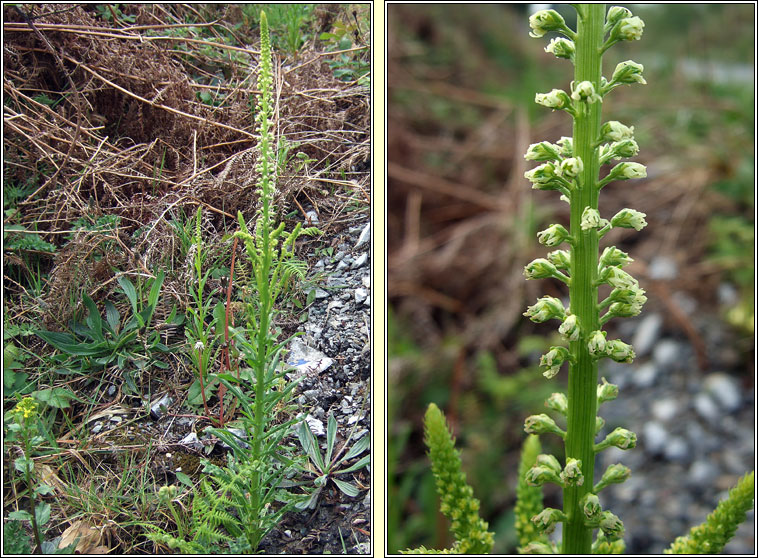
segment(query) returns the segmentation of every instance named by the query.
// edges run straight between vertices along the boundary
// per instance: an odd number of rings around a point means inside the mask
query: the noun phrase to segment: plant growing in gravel
[[[539,243],[556,249],[524,267],[526,279],[554,278],[568,285],[570,302],[567,309],[559,299],[544,295],[524,313],[537,324],[553,319],[562,322],[558,329],[569,346],[553,346],[539,361],[545,377],[551,379],[568,363],[568,393],[554,393],[544,404],[566,421],[563,429],[547,413],[527,417],[524,430],[531,435],[556,434],[565,442],[565,461],[541,452],[538,439],[530,435],[525,444],[520,467],[516,523],[522,553],[606,554],[624,552],[624,525],[618,517],[601,506],[598,495],[607,485],[624,482],[632,472],[622,464],[611,464],[595,483],[595,455],[611,446],[624,450],[635,448],[636,434],[618,427],[599,442],[595,440],[605,421],[596,414],[600,404],[618,397],[619,388],[603,379],[598,383],[598,360],[605,358],[628,364],[636,357],[632,347],[619,339],[608,339],[603,327],[612,318],[638,316],[647,297],[636,279],[622,269],[632,258],[612,245],[599,252],[599,241],[613,227],[641,229],[646,225],[645,214],[626,207],[607,220],[598,211],[599,191],[611,182],[646,177],[645,165],[629,161],[613,162],[635,156],[639,150],[633,136],[634,129],[616,121],[601,121],[603,97],[618,86],[645,82],[642,65],[629,60],[618,64],[609,80],[602,76],[602,56],[614,43],[640,39],[645,23],[625,8],[614,6],[606,13],[604,4],[573,4],[577,12],[577,31],[570,29],[555,10],[541,10],[530,17],[531,37],[541,37],[553,31],[564,36],[552,39],[545,50],[574,63],[576,73],[568,92],[559,89],[537,94],[534,101],[554,110],[563,110],[573,117],[573,135],[552,143],[544,141],[530,145],[524,158],[541,163],[524,175],[536,190],[557,190],[570,205],[570,226],[554,224],[538,234]],[[475,514],[478,505],[464,485],[459,460],[444,435],[426,437],[443,508],[452,517],[455,536],[461,540],[483,523]],[[674,543],[669,552],[719,552],[752,506],[753,473],[748,473],[705,523]],[[563,488],[563,509],[542,508],[541,485],[552,482]],[[551,542],[546,536],[563,522],[561,545]],[[598,301],[600,287],[610,290],[605,299]],[[600,167],[613,164],[608,173],[600,179]],[[464,510],[471,515],[466,528],[463,524]],[[427,419],[438,412],[433,404],[427,413]],[[489,551],[490,547],[479,546],[476,552]],[[593,542],[593,531],[600,531]]]
[[[316,476],[313,482],[317,487],[308,500],[298,505],[299,509],[314,508],[321,492],[331,478],[340,491],[351,497],[357,496],[360,491],[358,487],[346,481],[337,478],[337,475],[344,474],[359,470],[369,464],[371,455],[366,455],[353,464],[339,470],[339,466],[360,455],[369,448],[370,440],[369,436],[365,435],[347,449],[353,430],[343,444],[340,450],[334,453],[337,428],[337,421],[330,412],[327,422],[327,445],[325,455],[321,454],[318,443],[309,426],[307,420],[303,419],[298,427],[297,434],[301,445],[314,467],[315,471],[309,468],[303,470]]]
[[[231,448],[227,466],[221,467],[206,462],[204,472],[209,474],[193,497],[193,537],[190,541],[161,532],[150,534],[152,538],[184,551],[196,551],[211,544],[227,544],[235,552],[256,552],[262,539],[279,521],[281,517],[309,495],[294,495],[282,487],[284,479],[295,471],[292,449],[283,442],[296,423],[289,404],[295,383],[286,381],[287,368],[282,357],[287,340],[279,341],[274,322],[276,302],[291,275],[289,264],[293,258],[295,240],[301,232],[312,232],[316,229],[302,230],[299,222],[290,233],[284,230],[285,223],[274,226],[274,198],[276,175],[276,149],[273,122],[272,82],[273,76],[269,35],[266,14],[261,12],[261,51],[258,86],[261,93],[257,99],[255,117],[260,139],[257,168],[259,204],[254,231],[250,231],[242,214],[238,215],[240,230],[233,236],[244,244],[252,273],[250,284],[253,289],[245,303],[246,327],[228,328],[243,365],[238,376],[225,372],[214,375],[238,402],[241,416],[226,428],[207,428],[207,432],[214,434]],[[224,312],[218,312],[217,324],[223,324]],[[210,337],[198,338],[198,343],[210,342]],[[198,309],[205,304],[198,298]],[[203,327],[199,315],[198,328]]]

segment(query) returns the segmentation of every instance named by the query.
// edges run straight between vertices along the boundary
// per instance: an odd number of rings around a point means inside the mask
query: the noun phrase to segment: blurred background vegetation
[[[555,328],[535,326],[520,314],[540,295],[567,296],[560,283],[523,280],[523,266],[546,251],[536,241],[535,232],[554,222],[568,223],[568,207],[552,192],[532,192],[522,174],[529,168],[522,157],[530,143],[572,134],[570,117],[534,105],[534,93],[569,87],[574,66],[543,51],[546,42],[528,38],[530,5],[394,5],[388,5],[388,281],[389,305],[388,552],[422,544],[438,548],[448,545],[446,520],[437,514],[437,502],[420,426],[427,403],[434,401],[444,410],[457,434],[465,468],[491,528],[497,533],[495,553],[515,551],[512,507],[524,416],[541,411],[543,399],[558,387],[536,371],[539,355],[556,340],[545,336]],[[667,315],[663,333],[687,338],[701,355],[701,372],[714,367],[742,376],[752,387],[754,372],[754,6],[720,4],[628,5],[646,24],[642,41],[617,45],[605,56],[604,73],[607,77],[619,61],[631,59],[644,65],[648,86],[618,88],[604,103],[604,120],[615,119],[634,127],[641,154],[636,160],[648,166],[648,180],[611,184],[601,196],[601,213],[607,216],[626,206],[646,212],[649,226],[641,232],[612,230],[607,239],[636,259],[628,271],[640,279],[650,299],[644,311]],[[700,336],[704,323],[717,321],[728,333],[729,346],[709,353]],[[546,487],[546,505],[558,505],[560,494]],[[572,8],[557,6],[571,26],[576,25]],[[564,452],[548,437],[543,440],[546,451]],[[693,301],[697,312],[670,312]],[[676,270],[673,275],[658,271],[661,267]]]

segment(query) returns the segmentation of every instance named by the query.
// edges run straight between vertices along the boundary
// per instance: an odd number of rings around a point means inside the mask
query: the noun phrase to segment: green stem
[[[28,460],[25,466],[25,481],[30,494],[31,521],[36,547],[36,554],[42,554],[42,541],[38,523],[36,517],[36,500],[34,492],[34,487],[32,483],[32,479],[31,470],[28,462],[31,461],[31,445],[29,436],[30,434],[28,424],[24,424],[25,434],[24,444],[25,450],[24,454],[27,460]]]
[[[580,339],[570,342],[570,350],[575,359],[569,366],[568,407],[566,446],[566,459],[575,458],[581,461],[584,480],[582,486],[564,488],[564,513],[569,517],[563,530],[563,554],[590,554],[592,541],[592,529],[585,526],[580,503],[583,496],[592,489],[594,470],[594,439],[596,410],[597,361],[590,355],[588,348],[588,335],[599,328],[597,301],[598,234],[595,228],[584,231],[580,228],[581,216],[586,206],[598,209],[598,187],[599,160],[594,144],[598,138],[601,122],[601,102],[586,104],[587,110],[578,110],[574,118],[573,137],[575,155],[582,159],[584,166],[579,188],[572,191],[570,229],[574,242],[571,252],[570,310],[578,318],[581,328]],[[575,82],[592,81],[596,91],[600,91],[605,4],[586,4],[580,11],[583,17],[578,18],[575,46]]]

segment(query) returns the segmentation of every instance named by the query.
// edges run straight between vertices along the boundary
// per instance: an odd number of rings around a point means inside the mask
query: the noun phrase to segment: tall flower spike
[[[569,286],[570,305],[559,312],[547,304],[548,296],[524,314],[539,323],[555,317],[562,320],[558,330],[568,342],[568,347],[552,347],[539,361],[547,378],[555,376],[564,362],[569,361],[568,390],[574,400],[555,394],[545,404],[566,417],[569,431],[564,434],[546,414],[527,418],[526,432],[559,434],[565,441],[566,468],[559,474],[563,484],[565,523],[562,550],[564,554],[588,554],[592,547],[591,529],[602,529],[600,548],[619,549],[624,545],[612,542],[623,533],[623,527],[617,517],[609,512],[601,512],[596,496],[591,493],[596,451],[612,446],[628,449],[634,447],[637,439],[632,432],[616,429],[601,443],[595,445],[594,436],[604,427],[605,421],[596,414],[598,404],[616,397],[619,388],[604,381],[598,386],[598,361],[603,358],[630,363],[635,356],[632,347],[618,339],[608,340],[601,326],[611,318],[638,315],[645,301],[644,293],[636,279],[621,269],[633,260],[615,247],[608,247],[598,256],[599,242],[612,227],[640,228],[645,225],[644,214],[630,209],[621,210],[611,220],[603,219],[598,209],[598,192],[612,181],[644,178],[647,174],[645,165],[624,159],[635,157],[639,151],[633,128],[614,120],[602,123],[602,103],[604,96],[620,85],[645,83],[642,65],[629,60],[618,63],[609,81],[602,76],[602,56],[615,42],[640,39],[644,25],[642,20],[623,7],[611,7],[606,16],[603,4],[574,5],[578,13],[576,33],[565,32],[565,22],[555,13],[541,12],[531,17],[532,37],[541,37],[549,31],[558,31],[570,39],[553,39],[545,50],[576,65],[569,92],[559,89],[534,97],[537,103],[552,109],[564,109],[573,119],[573,138],[562,138],[554,143],[543,142],[532,145],[526,155],[527,160],[547,161],[525,174],[536,190],[557,190],[570,205],[570,230],[557,223],[538,233],[539,243],[553,248],[567,242],[569,249],[555,250],[528,265],[524,273],[529,279],[559,277]],[[598,304],[598,289],[603,283],[612,286],[611,294]],[[556,518],[547,511],[537,519],[546,526],[554,524]],[[599,177],[600,167],[614,160],[623,160],[610,168],[603,179]],[[545,479],[555,471],[539,468],[531,474]],[[614,470],[617,476],[605,480],[609,483],[622,476],[623,470]],[[547,547],[535,546],[534,551],[548,551]]]

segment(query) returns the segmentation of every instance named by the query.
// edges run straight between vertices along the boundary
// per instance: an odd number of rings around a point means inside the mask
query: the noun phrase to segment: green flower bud
[[[563,157],[573,157],[573,138],[564,136],[563,136],[555,143],[560,147],[560,155]]]
[[[646,214],[629,208],[624,208],[617,213],[611,220],[611,226],[616,227],[633,228],[638,231],[645,227],[647,223],[645,220]]]
[[[525,160],[546,161],[555,161],[560,159],[559,150],[559,146],[558,146],[546,141],[535,143],[536,144],[531,144],[525,156]]]
[[[593,228],[597,229],[602,228],[608,225],[608,220],[601,218],[598,210],[587,206],[582,213],[580,226],[582,230],[588,230]]]
[[[597,493],[608,485],[622,483],[631,476],[631,470],[623,464],[618,463],[608,466],[601,479],[593,488],[592,492]]]
[[[610,539],[617,539],[623,537],[624,533],[624,528],[623,524],[619,518],[609,511],[602,512],[602,517],[599,526],[603,533]]]
[[[589,104],[597,102],[602,102],[602,98],[596,93],[594,85],[589,81],[583,81],[576,84],[572,93],[571,98],[577,101],[585,102]]]
[[[636,356],[631,345],[627,344],[617,339],[606,342],[606,355],[617,362],[624,363],[631,363]]]
[[[571,239],[571,237],[567,230],[561,224],[554,224],[546,229],[538,233],[538,241],[542,244],[550,247],[557,246],[566,241]]]
[[[607,447],[614,446],[620,449],[625,450],[634,448],[636,445],[637,438],[635,433],[623,428],[619,427],[614,430],[614,431],[607,435],[604,441],[596,446],[603,446],[599,449],[604,449]]]
[[[540,279],[553,277],[557,272],[556,266],[546,259],[542,258],[537,258],[524,267],[524,274],[527,279]]]
[[[559,346],[554,346],[546,354],[542,355],[540,362],[540,366],[547,368],[543,373],[544,376],[549,379],[553,378],[558,372],[563,363],[568,360],[570,354],[567,348]]]
[[[618,396],[619,390],[618,386],[614,384],[608,383],[606,379],[603,376],[602,380],[602,384],[598,384],[597,389],[597,402],[598,406],[604,402],[615,399]]]
[[[550,454],[539,454],[536,459],[535,463],[540,466],[548,468],[554,472],[558,475],[562,469],[560,464],[557,458]]]
[[[619,40],[631,41],[640,39],[643,32],[644,24],[643,20],[636,16],[628,18],[625,18],[620,21],[617,28],[617,36]]]
[[[639,284],[637,280],[628,273],[617,267],[607,267],[603,273],[603,281],[616,288],[635,289],[639,289]]]
[[[580,332],[580,326],[577,315],[572,314],[568,314],[559,328],[559,332],[569,341],[575,341],[579,338]]]
[[[545,402],[545,406],[566,416],[568,412],[568,403],[566,395],[563,393],[557,392],[552,394]]]
[[[546,32],[555,31],[562,31],[567,28],[564,20],[559,13],[552,9],[550,10],[541,10],[530,16],[529,23],[532,30],[529,35],[534,38],[538,38],[544,36]]]
[[[583,170],[583,163],[580,157],[573,157],[572,158],[568,158],[561,162],[560,169],[560,175],[567,179],[572,179],[577,177]]]
[[[600,142],[619,142],[628,139],[633,139],[634,127],[628,127],[617,121],[608,121],[601,126],[600,135]]]
[[[177,487],[174,485],[164,486],[159,487],[158,493],[158,497],[159,501],[165,504],[173,500],[175,497],[178,491]]]
[[[556,167],[551,161],[540,165],[529,171],[525,172],[524,177],[535,184],[544,184],[555,180],[558,176]]]
[[[605,352],[606,342],[606,338],[607,332],[598,330],[591,332],[588,344],[588,349],[591,355],[596,356],[604,356]]]
[[[612,143],[608,148],[608,152],[604,158],[601,154],[601,164],[603,164],[612,158],[618,160],[618,159],[634,157],[639,153],[639,147],[634,139],[625,139],[620,141]]]
[[[636,83],[647,84],[642,75],[644,70],[644,66],[633,61],[629,60],[617,64],[611,79],[611,83],[620,84],[632,84]]]
[[[568,95],[565,91],[558,89],[554,89],[547,93],[537,93],[535,96],[535,103],[545,106],[554,110],[564,109],[570,106],[571,101]]]
[[[565,432],[559,428],[551,417],[543,413],[538,415],[532,415],[526,418],[524,432],[531,434],[538,434],[553,433],[565,438]]]
[[[558,269],[568,270],[570,267],[570,253],[565,250],[556,250],[548,253],[546,258]]]
[[[643,303],[634,303],[630,304],[622,303],[613,303],[609,309],[609,313],[616,317],[621,317],[623,318],[636,316],[640,314],[642,309]],[[648,299],[642,295],[643,302]]]
[[[566,521],[566,515],[560,510],[552,508],[545,508],[542,512],[532,517],[531,521],[540,529],[544,531],[546,534],[550,534],[555,528],[556,523]]]
[[[526,473],[524,478],[526,483],[530,486],[541,486],[548,482],[560,485],[562,484],[559,474],[548,467],[535,464]]]
[[[568,458],[564,469],[560,476],[564,483],[564,486],[580,486],[583,484],[584,478],[583,474],[581,470],[582,462],[574,458]]]
[[[584,496],[582,500],[582,504],[583,512],[586,517],[591,520],[599,517],[602,511],[598,496],[591,493],[589,493]]]
[[[621,180],[641,178],[645,178],[647,175],[645,166],[641,164],[633,162],[622,162],[612,168],[608,176],[612,180]]]
[[[634,261],[629,255],[613,246],[610,246],[605,248],[599,259],[600,266],[617,267],[621,267]]]
[[[541,323],[553,318],[563,320],[566,314],[565,308],[560,300],[553,297],[546,296],[539,299],[536,304],[529,307],[523,315],[529,317],[532,322]]]
[[[610,29],[616,24],[623,19],[632,17],[632,12],[626,8],[618,6],[612,6],[608,11],[606,18],[606,29]]]
[[[573,59],[575,48],[574,42],[569,39],[564,38],[553,38],[545,49],[546,52],[553,53],[556,57],[566,59]]]

